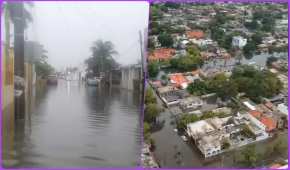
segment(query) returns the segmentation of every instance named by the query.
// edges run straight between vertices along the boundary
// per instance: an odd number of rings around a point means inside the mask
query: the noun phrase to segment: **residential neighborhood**
[[[262,3],[251,4],[239,3],[218,3],[214,4],[182,3],[175,3],[168,2],[151,4],[147,62],[148,78],[146,84],[144,120],[144,143],[149,162],[142,158],[142,166],[147,167],[199,167],[206,167],[267,168],[283,168],[288,167],[288,32],[288,4]]]

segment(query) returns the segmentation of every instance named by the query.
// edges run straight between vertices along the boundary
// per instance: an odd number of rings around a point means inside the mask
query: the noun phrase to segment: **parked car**
[[[58,84],[58,80],[57,75],[49,75],[47,78],[47,84],[57,85]]]

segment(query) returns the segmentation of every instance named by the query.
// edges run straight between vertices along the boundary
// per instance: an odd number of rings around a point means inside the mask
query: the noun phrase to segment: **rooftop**
[[[168,60],[172,58],[176,51],[175,49],[169,48],[159,48],[161,49],[156,49],[150,54],[148,58],[150,61],[159,60]]]
[[[262,123],[266,126],[267,130],[267,131],[271,131],[276,128],[276,122],[273,118],[264,116],[262,116],[260,120],[261,122]]]
[[[199,39],[204,38],[204,32],[200,30],[194,30],[190,31],[187,31],[186,34],[189,39]]]

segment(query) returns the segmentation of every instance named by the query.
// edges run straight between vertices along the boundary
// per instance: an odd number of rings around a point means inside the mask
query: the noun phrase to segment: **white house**
[[[244,38],[240,36],[234,36],[232,39],[232,46],[234,47],[243,48],[247,43],[247,39]]]
[[[288,119],[288,106],[287,106],[283,103],[280,104],[278,104],[277,109],[279,111],[283,114],[287,116]]]

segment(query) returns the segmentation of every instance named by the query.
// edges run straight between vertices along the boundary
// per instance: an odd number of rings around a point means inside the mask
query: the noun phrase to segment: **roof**
[[[282,113],[286,115],[288,115],[288,106],[286,106],[286,105],[282,103],[283,104],[278,104],[278,105],[277,109]]]
[[[262,116],[262,113],[258,111],[254,110],[249,111],[249,113],[254,117],[258,119]]]
[[[193,123],[191,123],[187,124],[187,127],[189,131],[188,130],[189,135],[195,138],[196,138],[200,135],[203,135],[207,133],[208,132],[213,131],[216,129],[206,121],[205,120],[201,120]]]
[[[273,104],[269,101],[264,104],[264,105],[268,108],[272,110],[273,108]]]
[[[176,74],[171,74],[170,77],[171,83],[176,84],[177,87],[181,87],[184,86],[185,83],[188,83],[188,80],[181,74],[183,73],[174,73]]]
[[[172,58],[176,51],[175,49],[169,48],[159,48],[161,49],[156,49],[149,55],[148,59],[152,61],[153,60],[168,60]]]
[[[272,118],[264,116],[262,116],[260,120],[262,124],[263,123],[266,127],[267,129],[267,131],[271,131],[276,128],[276,121]]]
[[[249,108],[251,110],[256,110],[255,106],[254,106],[248,101],[244,101],[243,104]]]
[[[193,38],[197,39],[200,39],[204,37],[204,32],[200,30],[193,30],[191,31],[187,31],[186,34],[189,39],[195,39]]]

